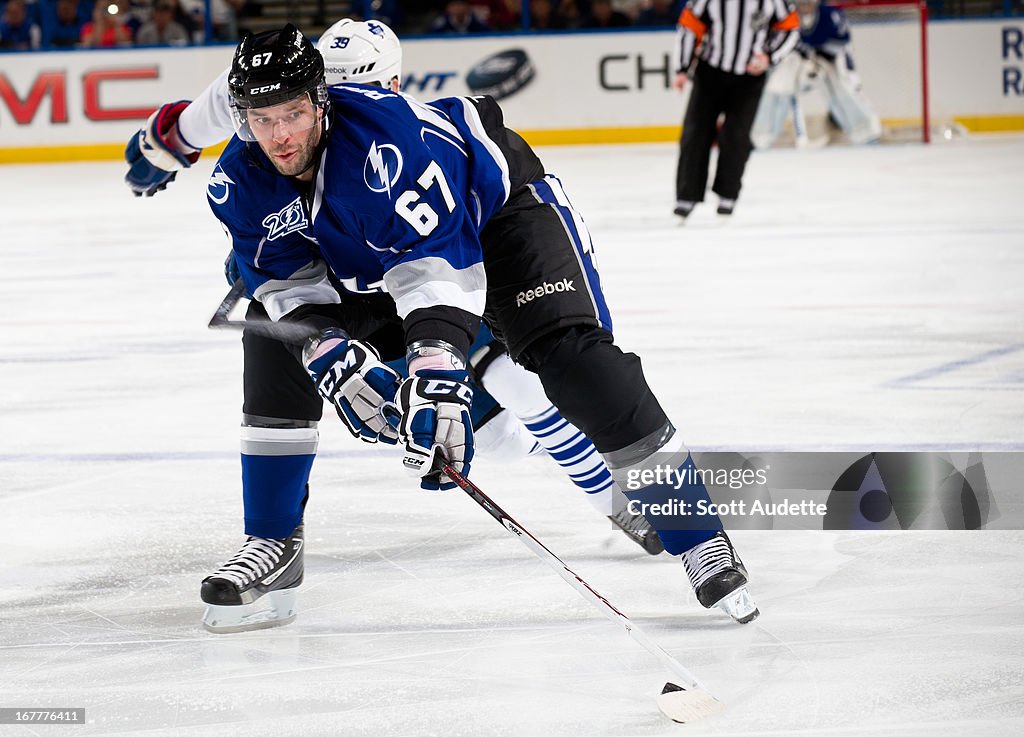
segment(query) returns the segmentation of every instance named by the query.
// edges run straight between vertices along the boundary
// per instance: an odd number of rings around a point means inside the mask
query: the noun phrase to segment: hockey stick
[[[299,322],[275,322],[271,320],[230,319],[230,313],[245,295],[245,287],[241,279],[237,279],[216,309],[208,324],[209,329],[228,329],[247,330],[288,343],[301,345],[310,337],[319,333],[318,329]]]
[[[516,537],[539,558],[547,564],[582,597],[595,606],[610,620],[619,624],[637,642],[657,658],[683,685],[667,682],[657,700],[658,707],[668,718],[680,723],[687,723],[716,714],[724,709],[724,705],[702,687],[693,674],[655,642],[626,616],[571,569],[556,555],[507,513],[480,489],[446,462],[442,462],[441,471],[452,480],[511,534]]]

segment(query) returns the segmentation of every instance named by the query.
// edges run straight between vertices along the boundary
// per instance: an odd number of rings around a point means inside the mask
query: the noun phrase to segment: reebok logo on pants
[[[520,307],[529,302],[557,292],[575,292],[574,280],[565,278],[553,284],[546,281],[540,285],[532,289],[519,292],[516,297],[516,306]]]

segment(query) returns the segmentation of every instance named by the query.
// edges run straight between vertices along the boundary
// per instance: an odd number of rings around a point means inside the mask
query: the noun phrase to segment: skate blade
[[[662,692],[656,699],[659,710],[668,718],[677,723],[689,723],[713,716],[724,710],[724,705],[709,693],[698,687],[685,690],[673,683],[666,683]]]
[[[744,624],[751,622],[759,616],[759,611],[755,603],[747,590],[746,586],[742,586],[725,597],[714,605],[726,613],[739,623]]]
[[[207,631],[218,634],[224,634],[250,631],[286,625],[294,620],[297,614],[296,601],[296,592],[293,588],[268,593],[252,604],[229,606],[208,604],[203,616],[202,624]]]

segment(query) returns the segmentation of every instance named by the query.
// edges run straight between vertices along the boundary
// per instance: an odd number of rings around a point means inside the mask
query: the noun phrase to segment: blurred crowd
[[[656,27],[675,26],[683,5],[683,0],[528,0],[528,26],[535,30],[606,29],[630,27]],[[434,33],[468,33],[486,31],[514,30],[522,27],[521,0],[446,0],[439,7],[427,31]]]
[[[525,27],[537,31],[675,27],[686,0],[0,0],[0,51],[58,48],[79,48],[129,46],[170,46],[237,41],[245,30],[260,31],[292,21],[313,38],[339,18],[350,17],[359,20],[379,19],[403,36],[418,34],[458,34],[517,31]],[[1024,14],[1024,0],[927,0],[932,17],[1015,16]],[[210,25],[206,23],[206,2],[210,3]]]
[[[399,0],[351,0],[347,3],[316,0],[211,0],[211,24],[208,35],[205,19],[206,0],[0,0],[0,49],[11,51],[58,48],[105,48],[123,46],[182,46],[191,44],[237,40],[245,28],[292,21],[314,36],[325,26],[342,17],[382,20],[400,33],[465,33],[518,30],[523,27],[521,0],[435,0],[431,2],[403,2]],[[549,30],[674,26],[685,0],[523,0],[528,3],[527,17],[530,29]]]
[[[0,49],[10,51],[57,48],[107,48],[131,46],[181,46],[207,42],[206,0],[0,0]],[[209,41],[233,41],[238,38],[239,20],[249,0],[212,0]]]

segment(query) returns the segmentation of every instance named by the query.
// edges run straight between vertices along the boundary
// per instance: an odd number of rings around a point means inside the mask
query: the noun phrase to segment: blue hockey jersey
[[[800,32],[800,42],[831,61],[844,52],[850,41],[850,35],[846,15],[842,9],[825,4],[821,4],[818,8],[813,25],[807,28],[802,26]]]
[[[300,306],[339,303],[338,288],[354,292],[389,291],[402,318],[419,309],[453,308],[479,316],[484,310],[486,286],[479,235],[486,222],[507,202],[511,188],[509,161],[499,146],[487,133],[479,111],[482,100],[467,98],[446,98],[426,104],[373,87],[349,85],[330,89],[332,123],[312,187],[305,191],[300,183],[277,172],[258,146],[233,138],[221,156],[208,183],[208,198],[213,212],[227,230],[248,292],[263,303],[272,319],[279,320]]]

